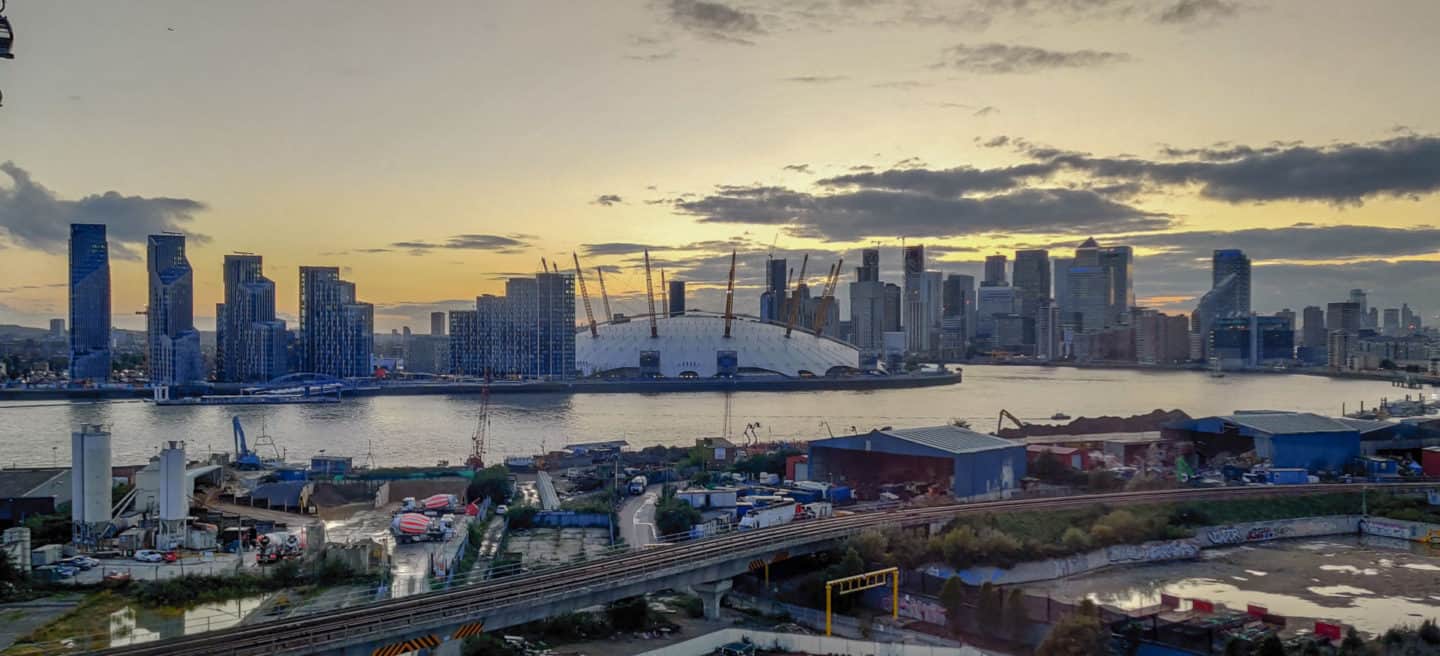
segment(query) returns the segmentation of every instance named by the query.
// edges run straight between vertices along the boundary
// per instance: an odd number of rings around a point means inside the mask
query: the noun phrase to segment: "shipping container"
[[[743,530],[763,529],[788,523],[795,520],[798,511],[803,513],[804,507],[796,504],[792,502],[776,504],[751,509],[745,516],[740,519],[739,528]]]
[[[1429,477],[1440,477],[1440,447],[1428,447],[1422,451],[1422,466],[1424,474]]]
[[[1272,468],[1267,471],[1267,482],[1271,484],[1278,485],[1305,484],[1309,482],[1309,478],[1307,470],[1300,468]]]

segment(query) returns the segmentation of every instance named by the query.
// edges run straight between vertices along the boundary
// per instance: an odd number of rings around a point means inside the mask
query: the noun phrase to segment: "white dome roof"
[[[701,377],[714,377],[718,371],[717,352],[736,351],[738,369],[759,369],[797,378],[804,371],[819,376],[836,367],[859,368],[859,352],[855,347],[830,337],[819,337],[798,327],[787,340],[784,326],[738,317],[733,318],[730,339],[724,338],[724,319],[722,315],[690,313],[683,316],[657,318],[658,337],[650,338],[648,318],[638,317],[624,323],[609,323],[598,326],[598,337],[592,337],[587,328],[576,335],[576,365],[585,376],[621,369],[639,369],[641,351],[654,351],[660,354],[659,372],[666,377],[678,377],[690,371]]]

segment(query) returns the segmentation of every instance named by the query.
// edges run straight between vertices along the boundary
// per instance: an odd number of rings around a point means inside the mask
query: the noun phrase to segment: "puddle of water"
[[[161,608],[150,608],[132,604],[109,615],[107,623],[111,646],[117,646],[156,641],[228,628],[239,625],[245,617],[259,608],[278,593],[269,593],[223,602],[203,604],[187,609]]]
[[[1408,569],[1435,572],[1440,572],[1440,566],[1427,563],[1406,563],[1401,566]]]
[[[1371,591],[1366,589],[1344,585],[1335,585],[1331,586],[1314,586],[1307,588],[1311,592],[1318,595],[1330,597],[1342,597],[1361,596],[1375,594]]]
[[[1350,565],[1322,565],[1318,568],[1324,571],[1341,572],[1357,575],[1374,576],[1379,574],[1379,570],[1372,568],[1361,568]]]
[[[1269,573],[1262,571],[1247,569],[1243,571],[1252,576],[1261,577],[1265,576]]]

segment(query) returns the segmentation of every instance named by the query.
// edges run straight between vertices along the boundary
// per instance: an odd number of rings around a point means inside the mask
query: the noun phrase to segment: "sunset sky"
[[[639,248],[649,245],[656,264],[706,290],[693,305],[716,309],[732,245],[741,251],[740,311],[754,312],[766,256],[810,253],[815,280],[842,254],[848,281],[860,247],[881,243],[886,275],[898,283],[900,240],[928,245],[934,270],[977,274],[984,255],[1035,246],[1066,256],[1086,237],[1137,248],[1136,289],[1142,303],[1185,312],[1208,286],[1210,249],[1237,246],[1253,256],[1256,311],[1341,301],[1351,287],[1365,287],[1381,308],[1408,302],[1432,318],[1440,308],[1440,38],[1440,3],[1429,0],[776,0],[289,2],[9,0],[17,59],[0,62],[0,322],[36,325],[66,314],[66,225],[73,221],[110,224],[115,325],[138,329],[145,301],[144,236],[167,229],[189,233],[198,326],[211,329],[225,252],[261,253],[288,318],[296,312],[299,265],[339,265],[376,310],[377,329],[424,328],[429,310],[458,308],[549,259],[604,267],[617,310],[641,313]]]

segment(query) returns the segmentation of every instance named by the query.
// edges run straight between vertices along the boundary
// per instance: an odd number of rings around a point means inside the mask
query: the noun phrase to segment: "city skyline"
[[[1241,248],[1255,261],[1252,304],[1258,312],[1326,304],[1355,287],[1371,290],[1374,306],[1440,308],[1439,229],[1427,225],[1440,207],[1434,85],[1417,84],[1437,46],[1422,29],[1440,16],[1433,3],[1399,2],[1369,9],[1342,2],[1204,3],[1193,13],[1170,11],[1190,3],[1038,2],[1025,3],[822,3],[803,15],[780,2],[656,2],[564,7],[565,21],[552,21],[557,5],[447,5],[417,17],[380,4],[357,4],[339,24],[321,7],[196,7],[182,3],[86,8],[94,20],[75,20],[76,6],[19,2],[8,11],[26,30],[27,58],[6,68],[6,164],[0,177],[0,322],[39,326],[65,314],[65,230],[70,222],[108,225],[116,326],[144,328],[146,236],[174,229],[186,233],[194,277],[197,328],[213,330],[223,256],[237,250],[265,253],[276,284],[277,317],[299,322],[297,266],[335,266],[375,304],[375,330],[424,326],[430,311],[463,308],[475,295],[500,292],[505,278],[533,273],[540,257],[604,267],[616,311],[637,314],[643,281],[635,265],[643,244],[672,277],[687,280],[688,306],[717,310],[732,245],[741,248],[736,309],[754,314],[769,250],[796,262],[805,251],[824,265],[882,241],[888,280],[897,280],[899,241],[927,244],[934,270],[981,277],[984,256],[1035,248],[1066,254],[1092,233],[1101,243],[1134,246],[1137,303],[1186,312],[1210,286],[1210,250]],[[278,11],[291,20],[246,42],[261,62],[237,68],[222,26]],[[104,55],[121,33],[160,34],[126,46],[147,73],[139,82]],[[380,55],[361,45],[378,32],[399,46]],[[1337,32],[1366,47],[1337,51],[1324,45]],[[418,97],[437,110],[420,125],[411,118]],[[200,107],[180,100],[173,87],[215,100]],[[477,44],[460,25],[481,25],[488,37]],[[521,72],[500,64],[518,57],[532,64]],[[609,104],[574,102],[600,93]],[[146,165],[115,168],[139,155]],[[657,89],[655,79],[688,80]]]

